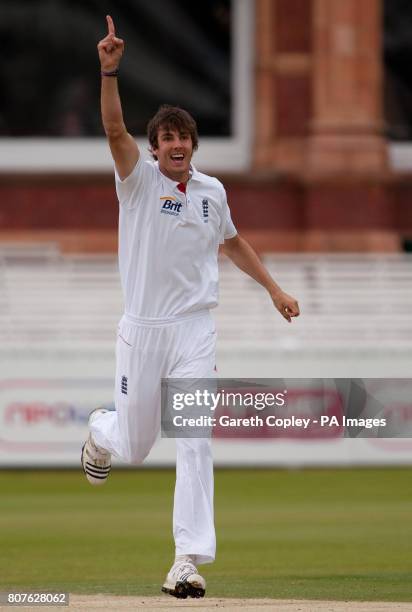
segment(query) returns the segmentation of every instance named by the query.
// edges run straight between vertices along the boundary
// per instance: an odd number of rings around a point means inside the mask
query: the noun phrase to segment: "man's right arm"
[[[108,35],[98,43],[98,50],[102,73],[101,92],[101,112],[103,125],[119,177],[122,181],[131,173],[139,158],[139,150],[133,137],[128,133],[124,122],[117,80],[117,76],[104,76],[104,73],[117,72],[124,49],[124,42],[115,36],[115,31],[112,18],[107,15]]]

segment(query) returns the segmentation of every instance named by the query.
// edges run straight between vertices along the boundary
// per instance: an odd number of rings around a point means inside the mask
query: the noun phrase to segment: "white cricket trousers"
[[[96,443],[125,462],[131,464],[140,464],[149,453],[159,433],[161,410],[161,378],[215,378],[215,353],[216,335],[214,322],[209,311],[203,310],[170,320],[141,319],[125,314],[119,323],[116,351],[115,410],[96,416],[91,425],[91,432]],[[193,555],[197,564],[213,562],[215,556],[216,544],[213,511],[213,467],[210,438],[176,438],[176,479],[173,518],[173,531],[177,555]]]

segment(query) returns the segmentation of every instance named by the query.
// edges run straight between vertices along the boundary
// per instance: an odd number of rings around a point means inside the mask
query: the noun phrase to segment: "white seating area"
[[[225,259],[221,260],[221,303],[215,314],[218,330],[218,369],[221,376],[277,377],[322,376],[408,376],[412,354],[412,257],[404,254],[384,255],[348,254],[271,254],[263,258],[273,276],[285,290],[299,299],[302,315],[290,325],[275,312],[264,290]],[[0,248],[0,364],[28,357],[65,362],[94,359],[112,362],[116,325],[123,309],[116,256],[62,255],[54,244],[2,244]]]

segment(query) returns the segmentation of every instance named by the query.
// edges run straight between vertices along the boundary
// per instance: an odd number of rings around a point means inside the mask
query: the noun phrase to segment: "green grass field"
[[[371,470],[317,470],[295,471],[261,470],[217,470],[215,500],[218,553],[216,563],[201,568],[208,582],[208,596],[354,600],[412,601],[412,481],[410,469]],[[156,595],[172,560],[171,514],[174,472],[165,470],[114,471],[104,488],[91,488],[80,471],[0,472],[0,591],[12,588],[65,590],[74,593],[108,592],[127,595]]]

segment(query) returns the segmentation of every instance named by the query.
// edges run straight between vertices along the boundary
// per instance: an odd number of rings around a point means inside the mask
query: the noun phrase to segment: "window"
[[[251,121],[251,65],[253,1],[247,0],[210,0],[206,3],[195,3],[191,0],[124,0],[120,3],[113,0],[97,2],[93,0],[16,0],[0,6],[0,26],[4,52],[0,60],[0,73],[5,86],[0,102],[0,170],[79,171],[102,171],[110,169],[112,164],[101,126],[99,107],[100,78],[96,44],[106,33],[105,14],[112,14],[118,35],[124,38],[126,45],[119,82],[125,121],[130,132],[137,137],[142,150],[146,149],[145,128],[148,120],[162,103],[178,104],[190,111],[198,122],[201,144],[195,160],[204,169],[235,170],[247,167],[249,156],[249,133]]]
[[[393,167],[399,170],[412,168],[412,74],[410,68],[412,60],[412,5],[410,0],[384,0],[384,7],[383,35],[384,47],[384,113],[387,137],[391,140],[390,153]]]

